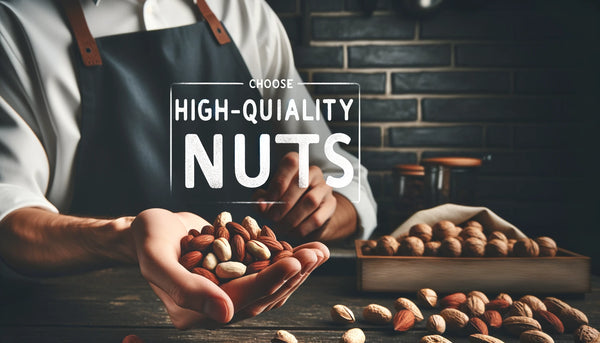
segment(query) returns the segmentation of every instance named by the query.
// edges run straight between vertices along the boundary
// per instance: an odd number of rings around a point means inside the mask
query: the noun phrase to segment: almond
[[[200,235],[196,237],[195,237],[190,241],[189,245],[191,249],[200,251],[204,252],[205,251],[210,247],[214,240],[214,236],[210,235]]]
[[[540,310],[542,311],[534,311],[534,319],[538,320],[538,321],[542,327],[543,331],[551,333],[564,334],[564,326],[561,320],[554,314],[548,311]]]
[[[525,331],[520,334],[520,343],[554,343],[554,341],[552,337],[545,333],[541,331],[537,330],[527,330],[529,331]]]
[[[427,319],[426,328],[429,331],[436,334],[442,334],[445,332],[446,328],[446,324],[445,320],[442,316],[437,314],[433,314]]]
[[[280,242],[282,245],[284,249],[285,250],[294,252],[293,251],[294,249],[293,248],[288,242],[284,241],[280,241]]]
[[[278,252],[284,250],[282,244],[274,238],[267,236],[261,236],[257,237],[257,240],[261,242],[272,252]]]
[[[403,332],[410,330],[415,324],[415,317],[412,311],[407,309],[403,309],[394,314],[393,321],[394,331]]]
[[[274,232],[267,225],[263,225],[260,233],[259,236],[264,236],[271,237],[275,239],[277,238]]]
[[[533,311],[545,311],[548,309],[547,308],[543,302],[538,297],[531,295],[526,295],[522,297],[518,300],[520,301],[527,304],[531,309]]]
[[[419,322],[423,320],[424,319],[423,315],[417,305],[415,304],[410,300],[406,298],[400,297],[395,300],[395,302],[394,306],[396,311],[399,311],[403,309],[406,309],[412,312],[414,316],[416,321]]]
[[[383,306],[376,304],[370,304],[364,308],[363,312],[363,316],[364,320],[370,323],[375,324],[384,324],[389,323],[392,319],[392,315],[391,311],[387,308]]]
[[[424,336],[420,339],[419,343],[452,343],[451,341],[440,335],[426,335],[428,336]]]
[[[348,307],[344,305],[339,304],[333,306],[330,311],[330,314],[333,321],[336,322],[344,324],[351,323],[355,323],[356,320],[354,314]]]
[[[282,250],[282,251],[275,253],[271,258],[271,263],[274,263],[284,258],[293,256],[293,252],[292,252],[288,250]]]
[[[198,264],[199,264],[203,257],[203,254],[199,251],[191,251],[181,256],[179,260],[180,264],[186,268],[186,269],[191,270]]]
[[[213,237],[216,231],[214,227],[212,225],[208,224],[201,229],[200,234],[204,234],[213,235]]]
[[[541,330],[541,326],[538,321],[532,318],[524,316],[512,316],[504,319],[502,325],[505,330],[511,334],[515,336],[519,336],[523,332],[529,330]]]
[[[512,297],[506,293],[501,293],[495,298],[497,299],[506,301],[509,305],[511,305],[513,301]]]
[[[270,265],[270,261],[268,260],[260,260],[262,261],[257,261],[253,262],[248,265],[247,264],[246,274],[248,275],[253,274],[259,272],[264,269]]]
[[[259,236],[261,231],[260,227],[255,219],[249,216],[246,216],[242,221],[241,225],[247,230],[250,235],[251,239],[255,239]]]
[[[485,311],[485,303],[480,297],[476,296],[469,296],[465,302],[461,306],[462,310],[470,317],[476,317],[482,315]]]
[[[466,325],[470,318],[464,313],[456,309],[452,308],[447,308],[442,310],[439,314],[443,317],[446,323],[446,327],[448,331],[456,332],[460,332]]]
[[[578,343],[600,343],[600,332],[594,328],[590,326],[586,325],[582,325],[575,330],[574,334],[575,342]]]
[[[239,224],[231,221],[227,223],[226,228],[229,230],[230,234],[237,234],[241,236],[245,241],[247,241],[251,240],[251,236],[245,228]]]
[[[446,296],[439,300],[439,305],[443,308],[453,308],[457,309],[458,308],[465,302],[466,302],[466,296],[464,293],[458,292]]]
[[[469,336],[469,342],[472,343],[504,343],[503,341],[495,337],[487,335],[481,334],[473,334]]]
[[[477,333],[486,335],[490,332],[488,332],[488,328],[484,321],[476,317],[472,317],[474,318],[470,318],[465,327],[465,331],[468,335]]]
[[[502,325],[502,317],[500,313],[498,311],[494,310],[486,310],[481,317],[481,318],[488,326],[489,327],[495,329],[499,329]]]
[[[495,300],[491,300],[487,305],[486,303],[486,310],[495,310],[501,313],[501,314],[505,312],[511,305],[506,300],[502,299],[493,299]]]
[[[436,292],[432,289],[428,288],[422,288],[424,289],[420,289],[417,293],[417,298],[420,303],[425,305],[430,308],[433,308],[437,306],[437,301],[438,297]]]
[[[244,240],[240,235],[234,235],[232,239],[231,240],[232,255],[232,259],[239,262],[243,261],[246,253],[245,245],[245,241]]]
[[[214,235],[216,239],[217,238],[221,238],[221,237],[226,239],[229,240],[231,235],[229,231],[226,227],[222,226],[217,228]]]
[[[214,283],[214,284],[218,285],[221,283],[220,282],[216,276],[210,271],[204,268],[200,267],[197,267],[192,270],[193,274],[194,273],[204,277],[208,279]]]
[[[193,235],[189,234],[185,236],[180,240],[180,245],[182,254],[183,254],[191,250],[190,242],[194,237]]]

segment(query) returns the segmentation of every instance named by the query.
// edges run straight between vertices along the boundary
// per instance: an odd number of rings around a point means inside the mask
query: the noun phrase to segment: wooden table
[[[0,342],[61,342],[120,342],[126,335],[135,334],[147,343],[158,342],[269,342],[278,329],[285,329],[296,335],[300,342],[337,342],[344,331],[351,327],[337,325],[330,320],[329,311],[331,306],[339,303],[348,305],[357,315],[359,321],[354,325],[365,330],[368,342],[418,342],[421,337],[427,334],[424,322],[420,322],[411,331],[404,333],[395,333],[390,326],[374,326],[361,321],[361,308],[371,303],[378,303],[392,309],[395,297],[404,296],[414,300],[415,294],[369,294],[356,292],[353,259],[333,259],[326,264],[324,270],[313,275],[290,299],[282,308],[265,313],[253,318],[218,329],[197,329],[180,331],[173,328],[161,303],[136,269],[130,268],[109,269],[80,275],[46,279],[39,281],[0,281]],[[587,313],[591,325],[600,328],[600,277],[592,276],[592,293],[562,299]],[[573,342],[572,334],[554,335],[556,342]],[[507,343],[519,341],[501,332],[495,335]],[[446,336],[454,342],[469,342],[466,337]],[[426,317],[437,312],[433,310],[423,310]]]

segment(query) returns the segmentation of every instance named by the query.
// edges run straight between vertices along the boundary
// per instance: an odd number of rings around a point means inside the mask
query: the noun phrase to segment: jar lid
[[[393,171],[400,174],[405,175],[414,175],[418,176],[420,175],[424,175],[424,168],[422,165],[414,164],[398,164],[393,167]]]
[[[435,158],[426,158],[422,160],[422,164],[429,165],[441,165],[455,167],[477,167],[481,166],[482,160],[477,158],[461,157],[439,157]]]

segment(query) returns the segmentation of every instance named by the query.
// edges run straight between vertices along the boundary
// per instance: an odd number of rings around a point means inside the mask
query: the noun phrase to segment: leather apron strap
[[[75,37],[82,60],[86,67],[102,65],[102,60],[95,40],[91,34],[88,26],[79,0],[60,0],[64,8],[74,36]],[[222,45],[232,42],[222,24],[214,14],[208,5],[205,0],[196,0],[197,6],[202,17],[208,24],[217,42]]]

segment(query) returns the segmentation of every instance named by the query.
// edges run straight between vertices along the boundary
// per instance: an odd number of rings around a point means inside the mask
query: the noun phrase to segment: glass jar
[[[392,171],[394,188],[393,191],[394,200],[396,211],[400,213],[400,222],[405,220],[417,211],[424,209],[424,200],[423,196],[424,192],[424,182],[425,170],[423,165],[401,164],[393,167]]]
[[[477,187],[479,168],[482,164],[482,160],[477,158],[461,157],[439,157],[437,158],[427,158],[422,160],[422,164],[425,168],[424,197],[426,207],[432,207],[446,203],[451,203],[465,205],[477,205]]]

